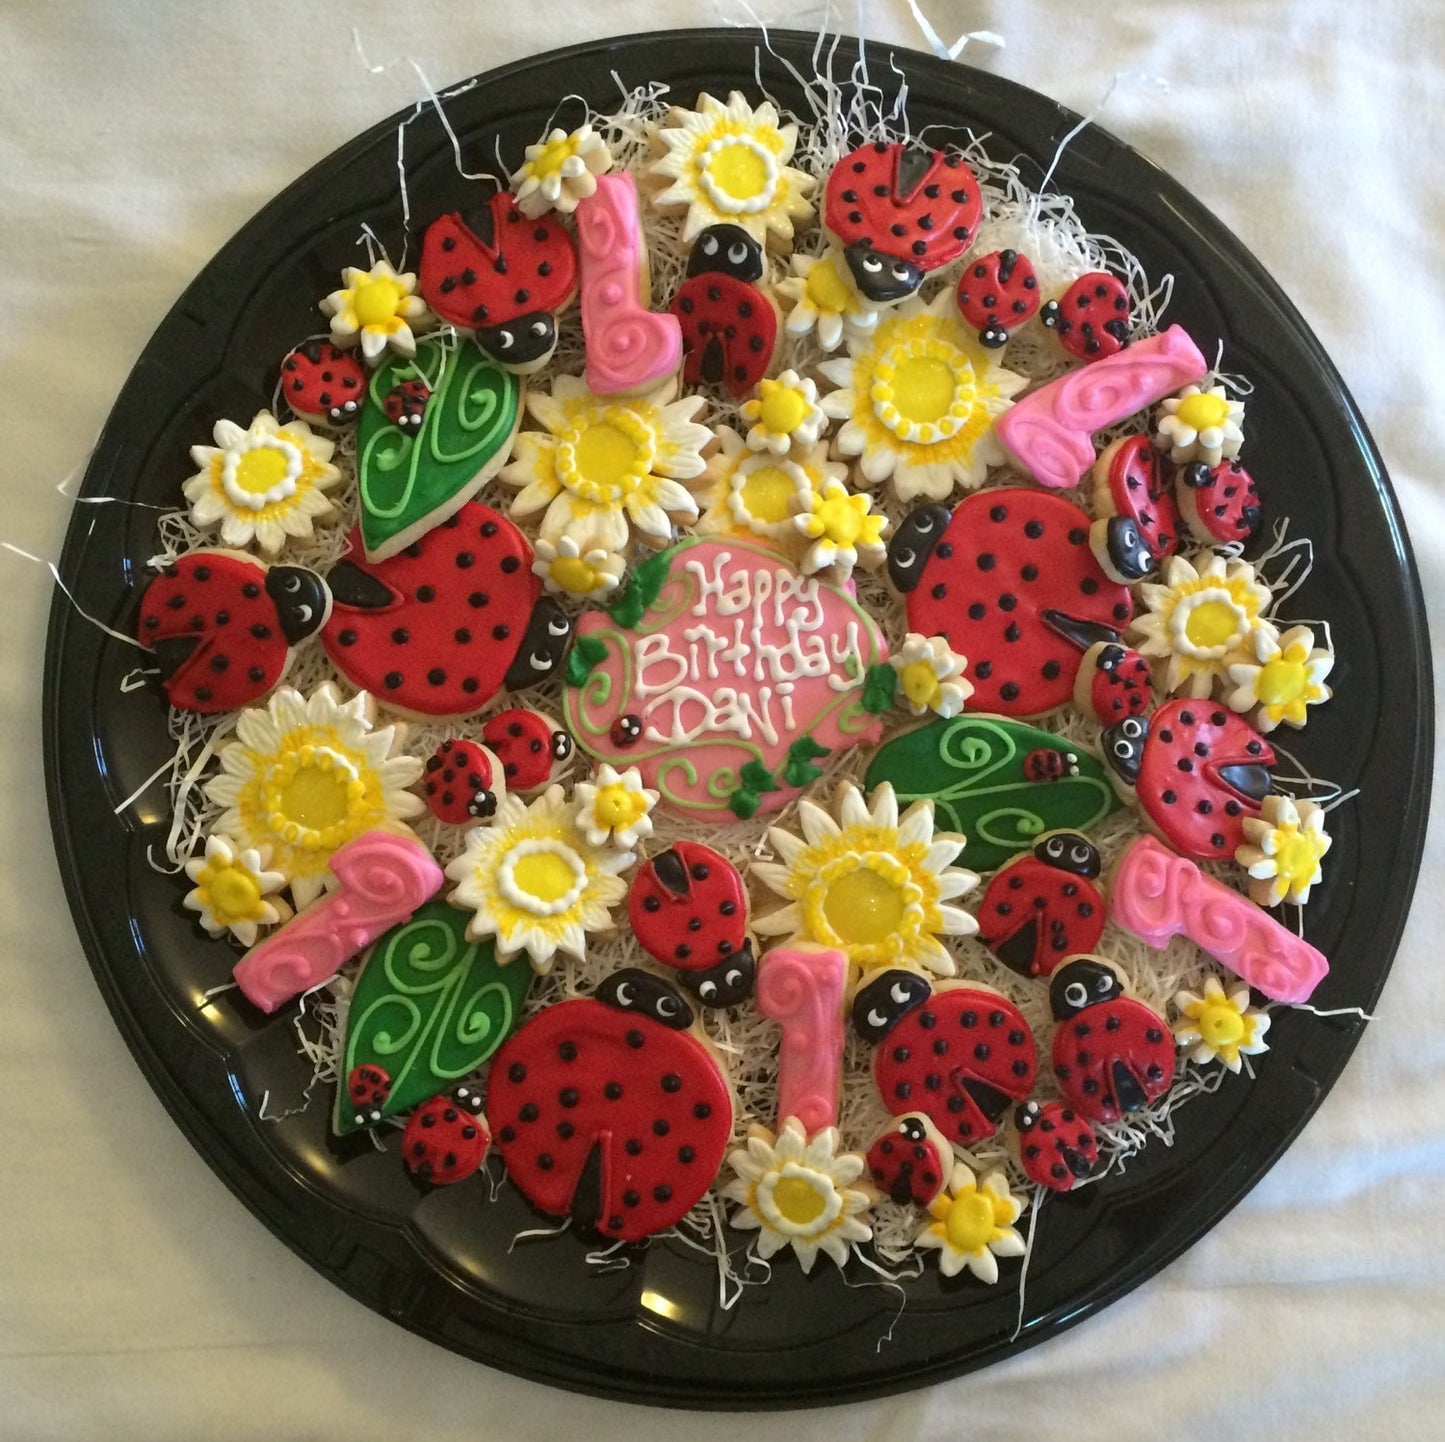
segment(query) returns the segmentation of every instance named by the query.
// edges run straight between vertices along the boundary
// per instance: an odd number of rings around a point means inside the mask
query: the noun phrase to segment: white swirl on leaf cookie
[[[551,209],[563,214],[571,214],[580,202],[597,190],[597,177],[611,169],[613,159],[605,142],[588,123],[571,132],[556,127],[540,142],[526,146],[524,164],[509,178],[518,209],[529,218],[538,218]]]
[[[1325,810],[1315,802],[1274,794],[1265,797],[1258,817],[1243,818],[1245,842],[1236,849],[1235,858],[1249,873],[1251,898],[1265,908],[1287,901],[1302,906],[1308,901],[1312,887],[1323,879],[1321,862],[1332,842],[1324,828]]]
[[[1206,389],[1190,384],[1177,395],[1164,400],[1155,425],[1154,444],[1161,450],[1167,450],[1171,461],[1177,465],[1199,461],[1213,467],[1238,455],[1243,439],[1244,404],[1230,399],[1222,385]]]
[[[320,310],[329,317],[332,341],[341,346],[360,344],[365,359],[375,366],[389,348],[406,359],[416,355],[415,331],[431,323],[432,318],[422,298],[415,294],[417,276],[412,272],[399,273],[384,259],[367,270],[348,266],[343,272],[343,285],[320,302]]]
[[[1005,1174],[995,1170],[979,1179],[967,1163],[956,1161],[946,1190],[927,1207],[931,1220],[917,1235],[916,1246],[940,1250],[940,1271],[949,1278],[966,1269],[980,1281],[992,1286],[999,1278],[997,1258],[1022,1257],[1027,1249],[1022,1237],[1012,1224],[1021,1216],[1022,1204],[1012,1195]]]
[[[1330,650],[1316,647],[1314,632],[1307,626],[1296,626],[1279,635],[1272,628],[1260,627],[1252,635],[1249,647],[1253,657],[1229,664],[1228,675],[1235,688],[1226,694],[1226,702],[1235,712],[1253,713],[1256,729],[1267,734],[1283,723],[1297,729],[1305,725],[1308,707],[1329,700],[1333,693],[1325,681],[1336,659]]]

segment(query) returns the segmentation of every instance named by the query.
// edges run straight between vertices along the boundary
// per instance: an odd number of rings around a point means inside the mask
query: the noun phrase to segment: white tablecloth
[[[0,1436],[122,1439],[382,1436],[637,1437],[681,1426],[699,1440],[783,1425],[791,1438],[1033,1437],[1334,1438],[1442,1436],[1445,1424],[1445,1284],[1438,1191],[1445,1179],[1445,992],[1438,980],[1443,891],[1426,881],[1381,1005],[1348,1071],[1299,1141],[1236,1211],[1164,1274],[1075,1331],[983,1374],[899,1399],[780,1419],[670,1416],[552,1392],[446,1354],[354,1304],[269,1236],[190,1149],[137,1072],[92,983],[69,920],[45,832],[38,726],[42,644],[51,588],[41,568],[1,552],[5,843],[0,909]],[[189,0],[0,7],[0,323],[6,382],[0,536],[40,556],[57,555],[70,507],[56,487],[79,470],[130,365],[174,298],[236,228],[283,186],[343,141],[421,94],[409,56],[436,87],[546,47],[662,26],[748,22],[741,3],[407,3],[197,5]],[[1437,3],[1073,3],[924,1],[937,32],[999,31],[1007,48],[970,47],[969,58],[1088,112],[1123,71],[1100,120],[1197,193],[1250,247],[1298,305],[1342,370],[1385,455],[1425,577],[1438,637],[1445,636],[1445,483],[1438,466],[1445,401],[1445,198],[1437,136],[1445,116],[1445,9]],[[925,43],[904,2],[864,6],[867,35],[913,46]],[[756,2],[765,21],[816,27],[824,7]],[[1424,873],[1439,878],[1444,857],[1437,827]],[[373,66],[368,74],[352,42],[355,24]]]

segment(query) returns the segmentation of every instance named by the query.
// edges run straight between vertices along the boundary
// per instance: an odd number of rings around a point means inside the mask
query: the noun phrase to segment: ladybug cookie
[[[478,347],[498,365],[519,375],[535,372],[550,360],[557,343],[556,314],[566,308],[576,294],[578,281],[577,251],[569,232],[553,217],[528,218],[518,209],[513,194],[504,191],[492,196],[487,208],[466,219],[455,213],[439,217],[426,230],[419,270],[418,290],[432,310],[445,321],[473,332]]]
[[[367,391],[368,377],[366,369],[355,353],[340,350],[328,341],[312,339],[293,349],[282,362],[281,373],[284,399],[295,415],[310,422],[338,427],[353,423],[357,418]]]
[[[513,708],[498,713],[487,721],[482,728],[482,738],[501,766],[506,789],[525,793],[548,785],[553,778],[557,765],[572,754],[573,744],[570,735],[549,718],[535,711]]]
[[[1067,955],[1094,950],[1102,936],[1106,913],[1103,897],[1095,883],[1102,867],[1099,853],[1086,836],[1076,831],[1055,831],[1039,839],[1031,856],[1018,858],[996,874],[986,890],[978,914],[980,941],[1009,968],[1024,976],[1048,976]]]
[[[636,1241],[675,1224],[707,1192],[726,1154],[733,1124],[732,1098],[726,1079],[709,1049],[687,1030],[693,1018],[681,997],[657,977],[630,968],[608,978],[593,997],[559,1002],[540,1011],[498,1050],[490,1072],[488,1106],[496,1142],[512,1181],[542,1213],[570,1218],[609,1239]]]
[[[1201,860],[1228,860],[1244,842],[1244,819],[1257,817],[1272,783],[1270,771],[1276,760],[1272,747],[1245,719],[1211,702],[1184,698],[1165,703],[1151,718],[1133,717],[1106,728],[1099,739],[1111,778],[1122,796],[1140,807],[1152,828],[1182,854]]]
[[[449,738],[443,741],[425,765],[423,791],[428,807],[439,820],[450,825],[467,826],[491,819],[506,789],[501,764],[488,748],[462,739]]]
[[[756,968],[751,942],[746,933],[747,910],[745,886],[737,870],[725,857],[701,843],[681,841],[640,866],[632,882],[628,903],[630,927],[645,951],[662,964],[679,970],[680,978],[705,1006],[730,1007],[744,1000],[753,990]]]
[[[894,586],[905,594],[909,631],[944,637],[950,649],[968,657],[972,708],[1012,716],[1035,716],[1066,702],[1072,694],[1080,653],[1097,640],[1115,640],[1134,612],[1129,590],[1105,576],[1089,547],[1089,517],[1072,503],[1039,489],[1006,488],[969,495],[951,513],[936,503],[918,508],[904,520],[888,544],[888,567]]]
[[[1072,356],[1085,361],[1093,361],[1116,354],[1127,344],[1131,310],[1128,294],[1119,278],[1107,272],[1090,272],[1075,280],[1060,299],[1046,303],[1039,312],[1043,325],[1055,331],[1063,348]]]
[[[1191,462],[1178,472],[1176,490],[1179,508],[1192,536],[1203,544],[1217,545],[1246,540],[1258,529],[1262,513],[1257,484],[1237,459],[1228,459],[1211,468],[1203,462]]]
[[[883,1103],[895,1115],[922,1110],[952,1144],[964,1147],[993,1135],[1009,1103],[1025,1099],[1032,1089],[1037,1066],[1033,1033],[1019,1009],[1000,993],[978,984],[942,983],[935,991],[921,974],[892,968],[867,981],[855,995],[852,1012],[854,1026],[864,1040],[876,1043],[874,1075]]]
[[[1010,329],[1020,327],[1039,310],[1040,298],[1036,274],[1031,260],[1013,250],[1006,249],[970,260],[960,277],[955,294],[956,303],[965,320],[978,331],[979,341],[986,347],[998,349],[1008,342]]]
[[[1092,471],[1095,512],[1100,519],[1119,518],[1132,522],[1153,569],[1178,550],[1182,524],[1178,503],[1165,475],[1162,457],[1147,435],[1133,435],[1114,441],[1102,451]]]
[[[1097,642],[1084,653],[1075,682],[1074,703],[1082,713],[1096,717],[1101,724],[1108,726],[1131,716],[1143,716],[1153,702],[1152,668],[1148,659],[1136,650],[1118,642]]]
[[[177,708],[201,714],[216,714],[249,705],[268,693],[283,678],[291,663],[294,646],[324,626],[331,611],[331,597],[326,583],[312,571],[296,566],[268,566],[241,553],[222,550],[196,550],[169,562],[147,587],[140,601],[138,639],[155,653],[168,702]]]
[[[842,250],[857,287],[868,300],[880,305],[903,301],[917,292],[926,276],[955,260],[971,246],[982,214],[982,196],[976,177],[957,152],[926,152],[903,144],[878,141],[858,148],[841,158],[829,176],[825,192],[824,226]]]
[[[352,531],[346,554],[328,576],[335,604],[321,638],[334,665],[350,682],[398,710],[441,718],[475,712],[502,688],[517,689],[547,680],[562,666],[572,624],[554,600],[543,595],[541,580],[531,571],[532,549],[513,523],[480,502],[468,502],[450,518],[396,555],[379,562],[366,561],[359,528]]]
[[[408,1119],[402,1136],[402,1154],[404,1165],[417,1179],[435,1185],[447,1185],[464,1179],[480,1169],[491,1142],[480,1096],[471,1088],[463,1086],[451,1094],[434,1098],[417,1109]]]
[[[1098,1160],[1097,1139],[1090,1124],[1067,1104],[1056,1101],[1041,1104],[1031,1099],[1014,1110],[1009,1140],[1011,1149],[1030,1180],[1055,1192],[1067,1192],[1093,1172]]]
[[[869,1174],[878,1191],[896,1203],[927,1207],[942,1191],[951,1173],[954,1158],[947,1140],[925,1113],[916,1111],[900,1116],[874,1140],[865,1155]]]
[[[1145,1004],[1127,995],[1124,981],[1115,967],[1101,957],[1086,955],[1071,959],[1052,974],[1049,995],[1051,1011],[1058,1024],[1052,1046],[1052,1067],[1066,1103],[1090,1121],[1107,1123],[1143,1109],[1167,1091],[1174,1080],[1175,1040],[1165,1019]]]
[[[383,1119],[387,1102],[391,1096],[393,1085],[391,1076],[383,1067],[363,1063],[352,1068],[346,1078],[346,1095],[352,1109],[355,1125],[359,1127],[375,1125]]]
[[[744,228],[734,224],[720,224],[703,229],[690,256],[686,275],[669,308],[679,321],[685,358],[683,376],[686,385],[719,384],[735,397],[745,396],[766,375],[775,357],[780,333],[778,306],[759,284],[765,272],[761,246]]]

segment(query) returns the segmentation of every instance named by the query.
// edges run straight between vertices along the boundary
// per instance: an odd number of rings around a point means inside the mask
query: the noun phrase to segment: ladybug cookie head
[[[1060,830],[1043,835],[1034,845],[1033,854],[1036,859],[1059,870],[1078,876],[1093,879],[1100,875],[1102,864],[1098,850],[1084,834],[1072,830]]]
[[[1150,728],[1149,720],[1142,716],[1130,716],[1121,721],[1106,727],[1100,735],[1100,744],[1107,770],[1117,790],[1127,796],[1132,793],[1138,781]]]
[[[646,1017],[672,1030],[687,1030],[694,1019],[691,1011],[678,993],[664,981],[638,968],[625,968],[609,976],[599,985],[595,994],[597,1000],[617,1010]]]
[[[895,589],[905,594],[917,589],[928,561],[950,523],[952,513],[943,505],[931,503],[917,508],[908,515],[894,533],[888,544],[887,563],[890,578]]]
[[[854,1028],[863,1040],[875,1043],[881,1042],[901,1019],[928,999],[932,990],[928,981],[917,973],[901,969],[891,969],[881,973],[859,988],[852,1003],[852,1016]]]
[[[330,615],[331,599],[327,585],[319,575],[303,567],[283,565],[269,567],[264,584],[265,591],[274,603],[282,632],[288,642],[295,645],[321,629]]]
[[[1055,1020],[1061,1022],[1071,1019],[1089,1007],[1118,1000],[1126,995],[1127,989],[1122,975],[1114,965],[1097,956],[1085,955],[1069,959],[1053,973],[1050,981],[1049,998],[1051,1011]]]
[[[761,280],[765,270],[761,245],[743,228],[735,224],[725,223],[707,227],[699,235],[688,260],[686,275],[690,278],[703,274],[724,274],[743,282],[752,283]]]

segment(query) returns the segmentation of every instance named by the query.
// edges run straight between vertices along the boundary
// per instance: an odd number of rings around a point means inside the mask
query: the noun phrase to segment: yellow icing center
[[[566,136],[545,143],[537,157],[527,167],[536,177],[542,177],[558,172],[564,163],[575,151],[573,137]]]
[[[741,495],[748,515],[765,524],[774,525],[786,522],[793,513],[793,503],[799,490],[792,477],[778,466],[765,466],[749,473],[741,488]]]
[[[1295,885],[1303,886],[1310,883],[1324,853],[1323,839],[1305,832],[1293,825],[1285,825],[1274,832],[1275,860],[1278,875]]]
[[[260,889],[252,875],[240,868],[232,866],[213,872],[207,871],[203,876],[205,896],[213,913],[222,921],[258,919],[263,908]]]
[[[551,563],[550,570],[551,579],[566,592],[577,595],[585,595],[597,586],[599,579],[596,569],[581,558],[558,557]]]
[[[916,422],[935,422],[947,415],[953,400],[954,380],[952,371],[946,362],[934,356],[919,356],[905,360],[897,367],[893,384],[893,401],[900,413],[909,420]]]
[[[404,294],[399,284],[394,280],[381,278],[361,282],[355,289],[353,304],[359,322],[362,327],[383,326],[394,319]]]
[[[827,887],[823,908],[827,921],[846,945],[872,945],[882,942],[899,931],[905,912],[905,901],[895,880],[868,866],[859,865],[831,882]]]
[[[974,1191],[959,1196],[952,1201],[945,1224],[946,1235],[951,1247],[965,1253],[975,1253],[984,1249],[994,1234],[995,1226],[994,1209],[991,1199],[982,1192]]]
[[[807,418],[810,407],[807,397],[799,391],[785,386],[777,385],[766,387],[760,406],[759,416],[765,429],[775,434],[789,434]]]
[[[930,662],[921,660],[909,663],[902,667],[899,674],[900,683],[906,696],[915,707],[932,707],[940,692],[940,682]]]
[[[582,498],[597,503],[613,503],[634,493],[648,476],[656,452],[653,429],[630,409],[610,408],[601,416],[580,416],[569,434],[559,441],[556,462],[559,478],[566,487]]]
[[[765,158],[750,146],[735,143],[719,147],[707,159],[708,175],[716,187],[734,200],[745,201],[756,197],[767,189],[772,178]]]
[[[826,1209],[827,1201],[813,1181],[806,1177],[796,1175],[782,1176],[776,1181],[771,1194],[773,1203],[780,1215],[794,1226],[805,1227],[815,1222]]]
[[[526,894],[549,906],[569,894],[576,884],[576,873],[565,857],[553,851],[539,851],[516,859],[512,868],[512,878],[517,890]]]
[[[1191,608],[1184,628],[1187,639],[1194,646],[1202,650],[1228,645],[1237,634],[1239,622],[1238,614],[1233,605],[1223,600],[1207,600]]]
[[[366,788],[347,756],[325,747],[306,744],[286,754],[272,769],[265,781],[262,804],[272,831],[306,850],[332,850],[349,836],[353,807],[363,799]]]
[[[1228,415],[1228,402],[1222,397],[1202,393],[1184,398],[1179,404],[1176,414],[1179,420],[1197,432],[1223,425]]]
[[[600,787],[595,797],[594,810],[599,825],[612,829],[625,828],[640,818],[648,810],[646,797],[619,784]]]
[[[284,450],[271,446],[259,446],[249,450],[237,460],[233,480],[234,485],[248,494],[264,495],[286,479],[289,468],[289,458]]]
[[[847,282],[840,274],[834,262],[830,257],[817,262],[808,272],[805,284],[805,293],[818,311],[828,313],[847,313],[853,307],[853,294]]]
[[[851,546],[858,540],[864,529],[865,513],[851,503],[848,495],[835,495],[820,500],[815,507],[814,514],[821,528],[821,534],[837,545]]]
[[[1287,653],[1265,663],[1259,674],[1255,689],[1259,702],[1267,707],[1283,707],[1305,695],[1309,684],[1305,665],[1303,659],[1291,659]]]
[[[1198,1025],[1201,1037],[1213,1049],[1218,1051],[1224,1048],[1236,1046],[1245,1040],[1246,1024],[1244,1017],[1225,1000],[1221,999],[1206,1004],[1198,1020]]]

